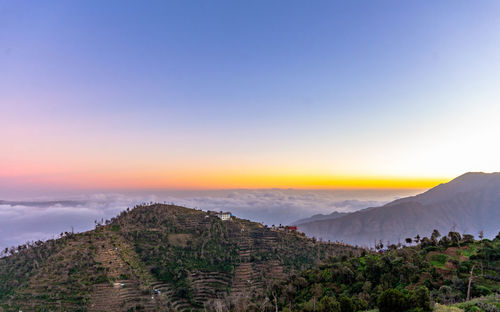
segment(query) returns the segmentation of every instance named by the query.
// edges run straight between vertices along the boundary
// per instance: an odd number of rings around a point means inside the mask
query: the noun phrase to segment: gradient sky
[[[500,171],[500,1],[106,1],[20,1],[0,0],[0,188],[7,189],[54,188],[58,189],[299,187],[305,188],[428,187],[469,171]]]

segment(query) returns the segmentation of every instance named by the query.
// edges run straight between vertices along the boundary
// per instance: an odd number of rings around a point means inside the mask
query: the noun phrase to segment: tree
[[[440,232],[436,229],[434,229],[431,235],[431,239],[435,239],[436,240],[441,236]]]
[[[285,291],[286,297],[288,300],[289,305],[289,309],[292,310],[292,306],[293,300],[294,298],[296,293],[296,289],[293,284],[288,284]]]
[[[317,284],[312,285],[311,290],[311,292],[313,296],[313,309],[316,310],[316,304],[317,298],[318,298],[322,295],[323,291],[323,288],[321,284],[315,283]]]
[[[450,245],[451,241],[450,240],[447,236],[444,236],[440,239],[439,244],[439,245],[446,248]]]
[[[273,280],[268,279],[264,279],[266,284],[266,287],[268,291],[271,294],[274,307],[276,312],[278,312],[278,300],[279,288],[279,284],[277,283]]]
[[[388,244],[388,249],[392,251],[396,250],[398,247],[397,245],[393,244],[389,245]]]
[[[474,241],[474,236],[470,234],[464,234],[462,237],[462,243],[467,244],[473,243]]]
[[[453,291],[451,287],[446,285],[444,285],[440,287],[438,291],[438,295],[442,303],[446,304],[450,303],[454,301],[454,296]]]
[[[381,241],[383,240],[379,240],[379,241],[375,246],[376,249],[378,250],[382,250],[384,246],[383,242]]]
[[[406,238],[405,241],[407,244],[411,244],[413,240],[411,239],[413,238]]]
[[[479,239],[482,240],[484,237],[484,231],[482,230],[480,230],[478,234]]]
[[[367,301],[364,299],[357,297],[353,297],[352,300],[353,303],[355,308],[354,311],[365,311],[367,310],[369,306]]]
[[[308,300],[310,301],[305,302],[301,308],[301,310],[307,312],[311,312],[315,311],[314,302],[313,304],[313,299]]]
[[[330,296],[325,296],[320,300],[319,305],[319,311],[322,312],[341,312],[339,301],[338,303],[335,298]]]
[[[431,235],[431,238],[430,238],[433,244],[436,246],[438,245],[438,240],[441,235],[439,231],[436,229],[434,229]]]
[[[467,294],[466,301],[468,301],[470,300],[471,286],[473,278],[473,271],[475,267],[475,265],[473,265],[471,269],[469,278],[468,283]]]
[[[430,297],[428,288],[424,286],[422,286],[418,288],[411,294],[409,301],[410,308],[419,308],[423,310],[424,311],[430,311],[432,310],[430,304]]]
[[[396,289],[388,289],[381,294],[378,299],[378,305],[380,312],[399,312],[407,310],[407,299],[405,295]]]
[[[417,245],[420,241],[420,236],[421,235],[417,234],[414,239],[414,240]]]
[[[421,246],[425,248],[426,247],[432,246],[434,244],[432,240],[427,237],[423,237],[421,240]]]
[[[348,297],[346,296],[342,296],[339,301],[340,305],[340,308],[342,312],[355,312],[355,307],[352,300]]]
[[[452,245],[457,246],[459,246],[461,240],[461,236],[458,232],[450,231],[448,234],[448,236],[450,240]]]

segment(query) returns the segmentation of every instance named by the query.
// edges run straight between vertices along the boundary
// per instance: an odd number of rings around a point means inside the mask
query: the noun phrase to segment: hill
[[[493,241],[486,239],[474,241],[473,237],[452,232],[439,239],[439,233],[435,232],[430,238],[425,238],[416,246],[398,248],[391,246],[389,250],[377,252],[367,252],[360,256],[349,257],[343,256],[333,258],[319,266],[296,275],[272,289],[271,293],[279,309],[283,311],[321,311],[338,312],[371,310],[377,308],[380,312],[431,311],[434,305],[435,311],[449,311],[442,305],[453,305],[460,309],[452,311],[471,311],[482,312],[497,311],[500,307],[500,232]],[[476,300],[466,301],[468,296]]]
[[[177,206],[155,204],[139,206],[124,211],[117,218],[96,225],[96,229],[83,233],[61,233],[61,238],[44,242],[38,241],[6,251],[8,255],[0,258],[0,311],[125,311],[145,310],[149,311],[224,310],[231,309],[237,311],[257,310],[259,305],[266,301],[266,291],[275,282],[285,279],[292,274],[311,267],[330,256],[359,254],[360,250],[352,247],[335,244],[320,243],[296,232],[273,230],[260,224],[237,218],[222,222],[215,214]]]
[[[310,236],[335,241],[342,241],[347,243],[368,246],[373,246],[375,241],[391,242],[396,243],[408,237],[413,237],[419,234],[430,233],[434,228],[446,233],[451,230],[476,234],[483,230],[485,237],[494,237],[500,223],[500,173],[467,173],[447,183],[435,187],[422,194],[397,200],[380,207],[367,208],[332,220],[321,220],[300,224],[298,229]]]

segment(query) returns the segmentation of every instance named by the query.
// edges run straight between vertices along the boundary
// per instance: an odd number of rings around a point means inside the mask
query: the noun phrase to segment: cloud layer
[[[65,231],[84,231],[94,228],[94,220],[108,219],[119,214],[122,210],[140,203],[155,202],[166,202],[204,210],[229,211],[239,217],[269,224],[285,224],[319,213],[330,213],[334,211],[347,212],[381,204],[397,197],[397,193],[366,194],[362,191],[346,194],[334,191],[263,190],[239,190],[233,191],[176,192],[142,193],[114,193],[79,195],[64,200],[0,201],[0,248],[21,244],[27,241],[52,238]]]

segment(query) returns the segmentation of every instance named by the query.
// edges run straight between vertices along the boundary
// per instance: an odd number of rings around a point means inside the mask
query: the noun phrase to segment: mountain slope
[[[373,246],[375,241],[381,240],[395,243],[404,241],[406,237],[413,237],[418,234],[427,235],[431,233],[434,228],[445,234],[452,229],[460,232],[476,234],[482,230],[487,237],[494,237],[500,223],[500,173],[467,173],[445,184],[440,185],[422,194],[397,200],[380,207],[370,208],[356,212],[333,220],[315,221],[299,225],[299,229],[308,235],[329,240],[368,246]]]
[[[263,301],[266,291],[274,281],[282,280],[295,272],[312,267],[316,263],[332,255],[357,254],[361,250],[341,245],[320,243],[293,232],[275,231],[257,223],[235,218],[224,222],[211,213],[176,206],[155,204],[125,211],[119,216],[91,231],[77,234],[67,233],[59,239],[36,243],[11,250],[10,255],[0,259],[0,311],[49,311],[53,310],[88,311],[131,311],[136,310],[157,311],[214,310],[218,307],[240,311],[257,309],[257,304]]]
[[[339,212],[335,211],[327,215],[321,214],[317,214],[312,216],[308,218],[300,219],[290,224],[294,225],[297,225],[314,221],[325,220],[331,220],[345,216],[349,214],[350,213],[344,212]]]

